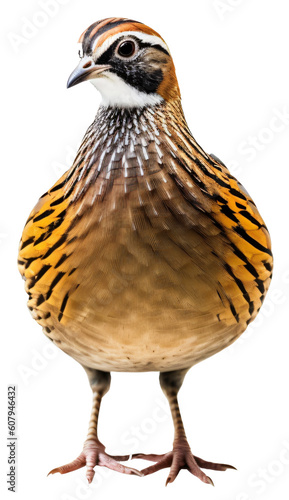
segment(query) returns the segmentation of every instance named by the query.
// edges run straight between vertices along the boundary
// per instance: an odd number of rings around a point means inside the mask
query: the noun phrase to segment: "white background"
[[[287,0],[179,0],[171,4],[154,0],[137,1],[51,0],[47,15],[48,0],[15,0],[2,6],[1,109],[2,120],[0,254],[1,260],[1,413],[0,422],[1,444],[1,498],[74,500],[123,498],[127,500],[144,498],[216,500],[288,500],[289,474],[288,379],[288,310],[289,288],[288,239],[288,152],[289,118],[288,87],[289,6]],[[66,91],[66,80],[78,61],[78,36],[94,21],[111,16],[121,16],[143,21],[162,34],[173,53],[182,94],[185,113],[192,132],[207,152],[216,154],[227,164],[252,195],[271,233],[275,260],[274,280],[260,314],[244,335],[230,348],[195,367],[188,374],[180,394],[180,404],[192,452],[205,459],[234,464],[239,471],[210,472],[216,488],[204,484],[183,470],[172,485],[164,487],[168,471],[164,470],[145,478],[131,477],[98,469],[92,486],[86,486],[84,469],[64,476],[57,475],[46,477],[47,471],[76,457],[85,439],[91,404],[91,393],[84,371],[77,363],[52,345],[31,318],[26,307],[26,294],[16,267],[18,241],[27,216],[41,194],[49,188],[71,164],[84,132],[93,119],[99,102],[97,91],[88,82]],[[173,429],[156,373],[140,374],[114,373],[111,390],[104,399],[100,417],[100,438],[111,452],[165,452],[171,449]],[[7,468],[7,385],[13,383],[18,387],[18,491],[16,495],[7,491],[6,478]],[[136,461],[133,465],[139,467],[146,465]]]

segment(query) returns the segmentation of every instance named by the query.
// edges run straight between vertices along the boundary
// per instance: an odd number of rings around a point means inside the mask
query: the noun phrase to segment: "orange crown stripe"
[[[127,31],[134,31],[143,33],[159,37],[160,39],[164,41],[160,34],[151,28],[144,24],[136,21],[134,22],[128,19],[126,24],[126,19],[120,18],[109,18],[105,19],[100,22],[92,29],[93,24],[83,32],[77,42],[82,43],[86,37],[91,40],[95,37],[97,40],[97,35],[98,31],[105,26],[108,26],[107,30],[99,36],[95,48],[101,46],[105,40],[107,40],[110,36]],[[120,24],[109,29],[109,25],[110,24],[120,22]]]
[[[82,43],[86,35],[91,29],[94,25],[95,24],[97,24],[96,25],[89,34],[88,37],[90,39],[96,34],[98,30],[106,25],[117,22],[125,21],[127,19],[123,18],[112,17],[110,18],[106,18],[101,21],[94,23],[87,28],[81,35],[78,41],[78,43]]]
[[[130,22],[126,23],[111,29],[102,34],[97,41],[96,45],[94,49],[95,50],[103,44],[105,40],[106,40],[111,36],[115,34],[124,32],[128,31],[132,31],[144,33],[155,36],[157,36],[164,41],[162,37],[154,30],[147,26],[143,24],[137,23],[133,23]]]
[[[91,32],[89,36],[90,40],[96,34],[99,29],[108,24],[114,23],[123,20],[120,18],[108,18],[110,19],[105,19],[94,28]]]

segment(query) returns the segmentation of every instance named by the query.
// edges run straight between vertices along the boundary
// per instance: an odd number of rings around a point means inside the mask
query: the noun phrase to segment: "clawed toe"
[[[209,469],[219,471],[226,471],[227,469],[236,470],[237,470],[235,467],[227,464],[220,464],[206,461],[196,456],[194,456],[196,462],[200,468]]]
[[[77,459],[69,463],[59,467],[52,469],[48,474],[48,475],[58,473],[65,474],[79,469],[86,465],[86,461],[85,456],[82,452]]]
[[[87,467],[86,476],[89,484],[91,483],[95,474],[94,466],[101,466],[123,474],[142,476],[146,476],[165,468],[170,468],[170,472],[166,481],[166,485],[173,482],[175,480],[181,469],[186,469],[205,483],[214,485],[212,479],[203,472],[200,468],[222,471],[229,469],[235,469],[235,467],[228,465],[209,462],[193,455],[187,442],[183,441],[178,441],[174,446],[173,450],[165,454],[148,454],[138,453],[131,455],[121,455],[117,456],[106,454],[104,445],[96,440],[90,439],[85,442],[83,450],[79,456],[73,461],[67,464],[51,470],[49,474],[59,473],[64,474],[77,470],[85,466]],[[118,462],[130,460],[128,459],[141,459],[156,462],[140,471],[126,466]]]
[[[143,475],[146,476],[164,468],[170,467],[170,471],[166,481],[166,485],[173,482],[175,480],[181,469],[186,469],[205,483],[214,486],[212,479],[203,472],[201,468],[219,471],[224,471],[228,469],[232,469],[237,470],[233,466],[225,464],[220,464],[206,461],[193,455],[188,445],[182,447],[178,446],[168,453],[160,455],[156,454],[145,454],[139,453],[132,455],[132,458],[137,458],[154,462],[154,464],[142,470]]]
[[[125,466],[121,464],[113,457],[105,453],[100,453],[99,457],[99,461],[97,465],[106,467],[110,469],[124,474],[135,475],[142,477],[143,475],[144,474],[136,469]]]
[[[125,466],[119,463],[118,460],[125,460],[129,458],[129,456],[119,457],[114,457],[106,453],[104,446],[99,442],[91,440],[85,442],[83,451],[75,460],[65,465],[52,469],[48,474],[48,475],[57,473],[64,474],[77,470],[85,466],[87,467],[86,476],[89,484],[91,483],[95,474],[94,468],[96,465],[105,467],[124,474],[143,476],[144,474],[136,469]]]

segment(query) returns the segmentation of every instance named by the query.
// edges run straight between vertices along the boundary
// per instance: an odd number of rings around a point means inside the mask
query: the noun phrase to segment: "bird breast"
[[[72,167],[40,200],[27,222],[19,257],[21,271],[25,275],[30,307],[35,318],[44,328],[45,333],[66,352],[86,366],[107,370],[125,370],[130,371],[179,369],[190,366],[224,348],[237,338],[256,314],[269,284],[269,264],[263,265],[261,260],[271,261],[267,250],[269,239],[260,223],[255,229],[260,232],[259,249],[233,232],[232,218],[225,217],[217,200],[225,200],[226,190],[236,191],[225,167],[220,166],[210,175],[203,174],[201,161],[208,167],[208,157],[189,134],[183,118],[171,110],[169,117],[156,109],[128,111],[102,108],[88,131]],[[259,216],[248,198],[240,191],[243,203],[252,218]]]

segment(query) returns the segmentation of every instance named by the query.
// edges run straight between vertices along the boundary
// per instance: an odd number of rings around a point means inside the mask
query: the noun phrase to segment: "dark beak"
[[[91,58],[85,55],[80,61],[78,65],[74,70],[69,77],[67,84],[67,89],[77,84],[90,79],[95,78],[101,73],[110,68],[110,65],[99,65],[95,64]]]

